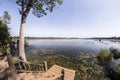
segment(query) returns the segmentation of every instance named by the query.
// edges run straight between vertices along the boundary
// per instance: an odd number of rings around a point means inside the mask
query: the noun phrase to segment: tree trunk
[[[17,76],[15,68],[13,63],[12,62],[12,57],[10,51],[10,45],[8,43],[7,47],[6,52],[7,50],[7,58],[9,67],[9,71],[8,69],[7,72],[8,80],[16,80]]]
[[[20,31],[19,38],[19,58],[25,61],[26,63],[26,59],[24,47],[24,27],[25,21],[24,23],[23,19],[21,19]]]

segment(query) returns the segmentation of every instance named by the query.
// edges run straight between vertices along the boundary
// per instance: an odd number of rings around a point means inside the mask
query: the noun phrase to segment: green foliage
[[[114,59],[119,59],[120,57],[120,50],[112,48],[110,48],[110,52],[113,56]]]
[[[60,4],[64,1],[61,0],[38,0],[38,1],[34,3],[32,9],[33,7],[33,14],[38,17],[41,17],[47,14],[48,11],[52,12],[57,3]]]
[[[4,49],[0,47],[0,52],[4,51],[2,50]]]
[[[6,10],[5,12],[4,10],[4,16],[3,14],[2,20],[5,24],[9,24],[11,19],[11,17]]]
[[[108,64],[111,60],[112,56],[111,55],[107,50],[101,50],[98,55],[98,57],[97,57],[100,64],[105,65],[103,64]]]
[[[81,54],[74,56],[66,56],[61,54],[49,55],[38,55],[40,54],[36,55],[32,54],[30,55],[31,54],[27,55],[27,60],[31,62],[36,61],[38,64],[44,61],[47,61],[49,69],[52,65],[56,64],[64,67],[67,68],[76,70],[76,75],[75,80],[110,80],[106,78],[105,77],[104,72],[102,68],[102,66],[101,68],[98,64],[97,66],[96,60],[90,57],[90,55],[82,54]]]
[[[119,80],[120,78],[120,63],[118,66],[114,66],[114,68],[110,68],[107,64],[112,64],[110,63],[112,56],[115,60],[116,59],[120,58],[120,51],[118,49],[110,48],[109,51],[105,50],[101,50],[99,53],[98,57],[98,61],[100,64],[101,65],[102,63],[102,66],[105,70],[105,74],[112,80]]]
[[[4,10],[4,14],[2,18],[1,16],[0,23],[0,46],[4,46],[9,43],[10,39],[9,29],[7,25],[9,22],[10,24],[11,17],[6,10],[5,12]]]
[[[10,39],[9,29],[7,25],[0,20],[0,46],[3,46],[9,43]]]
[[[26,48],[27,46],[28,48],[28,41],[26,39],[24,44]]]
[[[111,80],[120,80],[120,64],[116,66],[112,69],[110,70],[109,70],[108,74],[109,72],[108,76],[109,76]]]
[[[63,0],[16,0],[16,3],[22,8],[20,9],[19,10],[21,15],[25,16],[23,17],[27,17],[27,16],[31,9],[32,9],[32,13],[36,16],[39,17],[43,17],[41,16],[47,15],[48,10],[50,12],[52,12],[56,5],[58,4],[62,4]]]
[[[120,75],[120,64],[118,65],[114,68],[114,71]]]
[[[10,37],[9,29],[7,25],[9,22],[11,18],[8,13],[9,12],[5,11],[3,17],[0,17],[0,56],[1,56],[5,55],[3,54],[6,49],[6,45],[9,43],[10,43],[11,38]]]

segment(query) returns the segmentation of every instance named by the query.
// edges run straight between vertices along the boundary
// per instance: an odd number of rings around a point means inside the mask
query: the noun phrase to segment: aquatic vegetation
[[[107,75],[109,77],[110,77],[111,80],[120,80],[120,64],[116,66],[110,70],[109,71]]]
[[[109,50],[105,50],[105,49],[99,51],[98,56],[99,57],[94,57],[92,54],[94,53],[90,52],[92,53],[90,54],[86,52],[79,52],[82,51],[75,48],[67,46],[69,47],[60,47],[56,46],[58,47],[49,46],[51,47],[47,46],[48,47],[44,46],[35,47],[37,46],[30,46],[32,47],[28,47],[28,53],[30,54],[27,54],[27,60],[31,62],[32,62],[36,61],[38,64],[44,61],[47,61],[49,69],[52,65],[56,64],[67,68],[76,70],[76,75],[75,80],[109,80],[111,79],[110,75],[109,77],[110,73],[109,71],[111,70],[109,66],[110,62],[111,64],[112,56],[113,56],[110,52]]]
[[[113,48],[108,49],[110,50],[110,52],[112,55],[114,59],[119,59],[120,57],[120,50]]]
[[[74,56],[70,55],[72,56],[68,56],[61,54],[45,55],[38,55],[40,56],[32,54],[28,54],[27,56],[27,60],[31,61],[29,62],[37,61],[35,62],[40,63],[44,61],[47,61],[49,69],[53,64],[56,64],[67,68],[76,70],[76,75],[75,80],[104,80],[106,79],[105,76],[103,68],[97,64],[96,59],[92,58],[89,54],[81,54]]]
[[[102,50],[98,53],[98,57],[97,57],[99,64],[104,65],[105,64],[109,64],[109,62],[110,62],[112,57],[110,53],[106,50]]]

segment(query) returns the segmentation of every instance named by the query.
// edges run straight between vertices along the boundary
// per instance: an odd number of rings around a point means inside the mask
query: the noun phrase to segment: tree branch
[[[26,10],[24,12],[27,18],[28,13],[29,13],[31,8],[32,8],[34,1],[35,0],[30,0],[28,4],[27,5]]]

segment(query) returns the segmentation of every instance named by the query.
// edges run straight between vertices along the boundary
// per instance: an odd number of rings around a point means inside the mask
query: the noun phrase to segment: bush
[[[4,46],[8,44],[9,43],[10,39],[9,29],[7,25],[0,20],[0,46]]]
[[[109,76],[111,80],[120,80],[120,64],[114,67],[114,68],[109,71],[108,76]]]
[[[120,50],[112,48],[110,48],[110,52],[112,55],[114,59],[119,59],[120,57]]]
[[[28,41],[26,39],[24,44],[26,48],[27,46],[28,48]]]
[[[97,58],[99,63],[103,65],[109,63],[110,62],[112,57],[110,53],[106,50],[101,50],[99,53]]]

